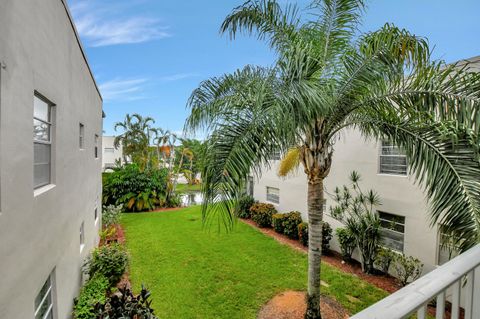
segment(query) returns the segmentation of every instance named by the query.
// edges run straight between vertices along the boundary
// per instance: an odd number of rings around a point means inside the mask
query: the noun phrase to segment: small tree
[[[351,186],[343,186],[342,191],[337,187],[335,191],[334,199],[338,205],[331,208],[331,215],[343,222],[351,235],[355,238],[355,242],[360,251],[363,272],[372,273],[374,269],[374,263],[381,237],[380,230],[380,221],[377,213],[375,207],[381,204],[378,194],[372,190],[364,193],[360,187],[359,183],[361,178],[358,172],[353,171],[350,176]]]
[[[423,263],[419,260],[411,256],[406,256],[403,254],[397,256],[395,262],[395,268],[397,275],[399,281],[402,286],[406,286],[410,282],[412,282],[419,278],[422,272],[423,268]]]

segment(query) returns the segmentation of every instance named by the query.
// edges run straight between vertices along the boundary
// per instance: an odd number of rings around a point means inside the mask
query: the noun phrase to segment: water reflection
[[[182,204],[183,206],[187,206],[198,205],[203,203],[203,197],[202,193],[198,191],[199,192],[189,192],[181,195]]]

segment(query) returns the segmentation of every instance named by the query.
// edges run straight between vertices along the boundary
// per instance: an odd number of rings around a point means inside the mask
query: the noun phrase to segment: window
[[[247,193],[248,195],[253,197],[254,195],[254,180],[252,176],[248,176],[247,183]]]
[[[95,225],[98,221],[98,209],[97,205],[94,209],[94,215]]]
[[[85,148],[84,141],[84,126],[81,122],[79,125],[79,147],[80,149],[84,149]]]
[[[392,143],[387,141],[382,141],[381,147],[380,160],[380,167],[379,171],[383,174],[400,175],[407,176],[407,159],[405,154],[403,150],[396,146]]]
[[[51,183],[51,175],[52,129],[52,105],[43,99],[36,95],[34,97],[33,133],[34,147],[34,188],[38,188],[47,185]]]
[[[53,287],[52,282],[53,282],[52,278],[52,274],[51,274],[40,290],[35,299],[34,304],[35,310],[34,314],[36,319],[53,319],[53,299],[52,297],[53,293],[52,291]]]
[[[105,163],[104,165],[104,169],[111,169],[115,168],[115,164],[113,163]]]
[[[266,191],[267,192],[266,197],[267,201],[278,204],[279,202],[279,190],[278,188],[268,187],[267,186]]]
[[[439,232],[438,249],[438,265],[441,265],[447,262],[453,258],[459,255],[460,250],[459,247],[459,240],[455,240],[453,236],[446,234],[441,231]]]
[[[405,220],[405,217],[395,215],[388,213],[378,211],[381,227],[380,232],[382,236],[381,242],[384,246],[403,253],[404,247]]]
[[[85,245],[85,241],[84,228],[84,223],[83,221],[80,227],[80,252],[82,251]]]
[[[114,153],[114,148],[105,148],[104,151],[106,153]]]
[[[95,133],[94,140],[94,145],[95,143],[94,152],[95,158],[98,158],[98,152],[99,136],[96,134]]]

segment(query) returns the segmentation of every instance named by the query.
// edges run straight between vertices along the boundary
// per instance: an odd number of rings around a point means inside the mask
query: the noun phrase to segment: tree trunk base
[[[311,296],[307,294],[306,298],[307,308],[304,319],[321,319],[320,306],[320,296],[316,295]]]

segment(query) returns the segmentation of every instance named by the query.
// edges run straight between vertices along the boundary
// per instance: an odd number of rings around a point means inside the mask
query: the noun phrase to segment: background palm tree
[[[252,0],[235,9],[226,18],[220,30],[234,38],[241,31],[268,42],[278,58],[272,67],[246,67],[233,73],[206,80],[193,92],[189,102],[191,113],[186,123],[186,129],[193,131],[203,128],[209,132],[203,173],[204,221],[208,223],[212,215],[221,216],[227,229],[234,224],[234,206],[243,190],[248,174],[259,173],[269,162],[273,151],[288,154],[303,167],[308,183],[309,254],[307,308],[305,318],[320,318],[320,270],[324,190],[324,179],[328,176],[333,158],[334,146],[342,131],[350,128],[359,130],[367,137],[389,140],[404,148],[416,180],[426,189],[433,223],[441,223],[444,231],[462,238],[462,250],[480,242],[480,174],[478,133],[480,125],[480,80],[478,75],[440,62],[432,61],[427,41],[389,24],[375,32],[354,36],[364,8],[363,0],[314,0],[308,7],[310,20],[300,16],[296,6],[281,6],[274,0]]]

